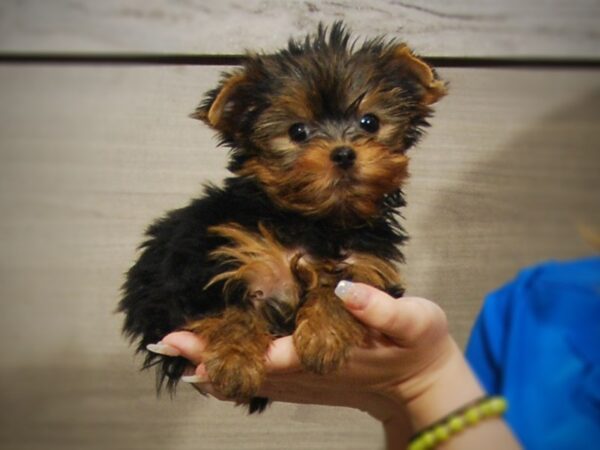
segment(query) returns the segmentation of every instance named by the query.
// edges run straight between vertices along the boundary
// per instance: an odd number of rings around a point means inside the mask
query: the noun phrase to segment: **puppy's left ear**
[[[227,121],[227,117],[234,108],[234,104],[235,95],[239,88],[245,81],[245,73],[241,70],[225,75],[219,86],[208,93],[206,98],[189,117],[191,117],[202,121],[216,130],[223,131],[228,128]]]
[[[440,79],[434,69],[422,59],[418,57],[404,44],[399,44],[394,50],[394,58],[396,58],[412,77],[416,79],[423,88],[423,96],[421,101],[425,105],[430,105],[436,102],[447,94],[447,87],[445,82]]]

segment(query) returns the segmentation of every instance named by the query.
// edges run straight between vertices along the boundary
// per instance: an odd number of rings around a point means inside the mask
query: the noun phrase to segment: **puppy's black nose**
[[[345,146],[341,146],[333,149],[330,155],[330,159],[340,168],[347,169],[353,166],[356,159],[356,152],[351,147]]]

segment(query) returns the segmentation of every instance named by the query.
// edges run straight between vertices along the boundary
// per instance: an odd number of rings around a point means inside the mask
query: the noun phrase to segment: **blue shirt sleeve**
[[[475,324],[467,347],[466,356],[484,387],[491,394],[500,394],[506,397],[510,405],[506,418],[526,449],[590,449],[590,442],[600,443],[600,256],[570,262],[549,262],[524,270],[510,283],[489,295]]]

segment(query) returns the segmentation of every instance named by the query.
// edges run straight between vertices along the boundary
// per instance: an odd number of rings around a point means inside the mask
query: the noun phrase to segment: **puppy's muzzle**
[[[348,146],[341,146],[335,148],[331,151],[330,158],[335,164],[337,166],[343,169],[347,169],[351,168],[354,164],[356,159],[356,153],[354,149]]]

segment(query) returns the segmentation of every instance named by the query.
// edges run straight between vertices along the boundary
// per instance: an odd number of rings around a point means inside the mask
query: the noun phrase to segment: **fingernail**
[[[210,380],[206,377],[201,376],[197,375],[186,375],[188,376],[183,376],[179,379],[183,382],[190,383],[204,383],[209,381]]]
[[[359,285],[346,280],[342,280],[337,285],[334,292],[348,307],[355,309],[361,309],[365,308],[369,300],[368,295],[362,291]]]
[[[178,349],[167,344],[161,343],[163,342],[159,342],[155,344],[148,344],[146,347],[147,350],[154,353],[166,356],[179,356],[180,354]]]

